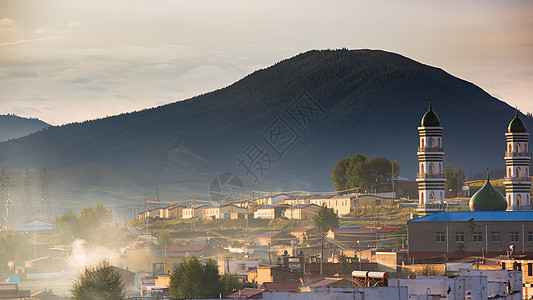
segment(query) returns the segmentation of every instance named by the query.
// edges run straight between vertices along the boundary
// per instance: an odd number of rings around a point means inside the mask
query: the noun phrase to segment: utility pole
[[[155,202],[159,202],[160,198],[159,197],[159,189],[158,184],[156,184],[154,196],[154,200]],[[156,206],[159,204],[155,203],[154,202],[154,206]]]
[[[48,174],[46,168],[46,166],[43,167],[43,172],[41,178],[41,216],[43,219],[50,220],[51,216],[50,215],[50,206],[48,188]]]
[[[3,230],[5,225],[6,226],[8,225],[5,223],[6,211],[6,207],[8,196],[8,187],[9,185],[8,180],[9,178],[5,169],[3,165],[1,168],[0,181],[0,205],[2,210],[1,213],[2,221],[0,224],[0,230]]]
[[[32,205],[31,198],[31,190],[29,176],[29,171],[27,167],[26,169],[24,179],[23,201],[23,212],[24,222],[27,222],[33,219]]]
[[[391,161],[392,171],[391,175],[391,179],[392,191],[393,197],[395,197],[394,190],[395,185],[394,170],[394,161]]]
[[[194,195],[192,195],[192,213],[193,219],[192,217],[193,227],[193,231],[195,231],[195,202]]]
[[[10,192],[8,188],[7,193],[7,199],[5,203],[5,211],[4,220],[7,232],[8,231],[14,231],[14,211],[12,203],[10,199]]]
[[[324,233],[320,234],[321,238],[321,249],[320,266],[320,276],[323,276],[323,269],[324,251]]]
[[[147,206],[147,199],[146,194],[144,194],[143,199],[144,209],[143,213],[145,221],[146,230],[146,234],[149,235],[149,221],[148,214],[146,210]]]

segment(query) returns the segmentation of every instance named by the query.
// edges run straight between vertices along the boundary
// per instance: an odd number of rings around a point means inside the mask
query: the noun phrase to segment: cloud
[[[0,43],[10,42],[18,40],[21,37],[21,33],[17,24],[12,20],[8,18],[5,17],[0,19]]]
[[[14,70],[9,72],[8,75],[8,76],[13,77],[30,77],[34,78],[36,77],[40,77],[38,73],[35,71],[33,70],[21,69],[19,70]]]
[[[32,30],[31,33],[38,36],[62,36],[72,32],[72,30],[81,26],[81,23],[71,22],[67,24],[56,24],[52,26],[41,26],[36,29]]]

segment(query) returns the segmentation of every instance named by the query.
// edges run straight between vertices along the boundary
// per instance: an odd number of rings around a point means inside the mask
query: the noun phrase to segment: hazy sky
[[[0,0],[0,114],[13,113],[23,116],[36,117],[55,125],[132,111],[185,99],[229,85],[257,69],[269,66],[281,60],[312,49],[361,48],[380,49],[398,53],[423,63],[441,68],[454,75],[474,83],[492,95],[526,112],[533,112],[533,1],[455,1],[374,1],[286,1],[222,1],[168,1],[100,0],[84,1]]]

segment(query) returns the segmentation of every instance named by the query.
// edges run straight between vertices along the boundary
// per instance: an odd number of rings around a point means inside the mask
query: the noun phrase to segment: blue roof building
[[[466,211],[462,212],[442,212],[407,221],[409,255],[417,259],[429,259],[438,260],[476,256],[481,257],[492,257],[507,254],[512,244],[520,254],[533,257],[533,211]]]

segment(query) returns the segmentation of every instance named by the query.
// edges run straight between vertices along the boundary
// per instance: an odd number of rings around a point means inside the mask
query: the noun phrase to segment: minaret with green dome
[[[424,115],[421,121],[421,125],[418,129],[419,133],[419,146],[417,152],[419,163],[417,178],[419,198],[418,211],[420,215],[426,215],[446,210],[444,199],[444,187],[446,179],[443,170],[443,159],[444,155],[442,137],[442,128],[439,119],[432,109],[430,101],[428,110]]]
[[[528,151],[528,136],[527,129],[523,121],[519,118],[517,109],[514,119],[510,122],[506,136],[506,150],[505,154],[506,168],[506,175],[503,182],[506,190],[507,210],[532,210],[530,195],[531,185],[532,181],[529,175],[529,168],[531,155]]]

